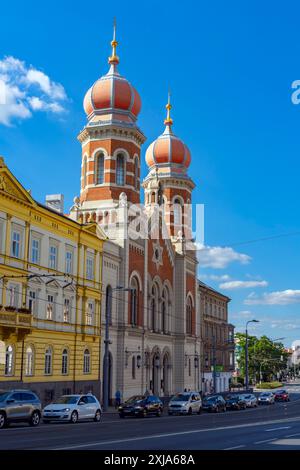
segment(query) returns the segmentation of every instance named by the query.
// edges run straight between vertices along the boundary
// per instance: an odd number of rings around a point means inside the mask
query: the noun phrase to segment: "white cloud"
[[[230,281],[222,283],[218,286],[222,289],[234,290],[235,289],[249,288],[260,287],[264,287],[268,286],[268,282],[266,281],[240,281],[236,280],[238,281]]]
[[[248,310],[244,310],[237,313],[230,314],[230,318],[235,319],[248,319],[253,316],[252,312]]]
[[[209,274],[211,275],[205,274],[200,274],[199,276],[201,280],[204,279],[206,280],[207,279],[215,281],[228,281],[230,280],[230,276],[227,274],[221,275]]]
[[[244,304],[249,305],[284,305],[300,303],[300,290],[296,290],[288,289],[289,290],[270,292],[272,293],[265,293],[260,297],[253,292],[245,299]]]
[[[0,123],[9,126],[15,119],[26,119],[31,117],[34,112],[38,111],[49,112],[57,114],[65,111],[65,104],[67,100],[67,96],[63,86],[59,83],[54,82],[43,72],[36,69],[32,66],[28,66],[22,61],[16,58],[9,56],[0,61]]]
[[[230,263],[234,262],[238,262],[242,264],[247,264],[251,261],[251,257],[245,254],[239,253],[235,251],[230,247],[213,247],[205,246],[198,251],[198,256],[200,267],[209,267],[217,269],[222,269],[227,267]]]

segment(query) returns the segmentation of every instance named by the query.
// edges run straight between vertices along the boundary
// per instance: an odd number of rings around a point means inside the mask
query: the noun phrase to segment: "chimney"
[[[55,194],[53,195],[46,195],[46,206],[62,214],[64,213],[64,198],[63,194]]]

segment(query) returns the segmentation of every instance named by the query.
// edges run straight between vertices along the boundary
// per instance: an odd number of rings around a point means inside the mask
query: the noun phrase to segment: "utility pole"
[[[213,334],[212,340],[213,338],[213,344],[212,348],[213,352],[213,385],[214,393],[216,393],[217,392],[216,387],[216,338]]]
[[[110,290],[106,292],[106,301],[105,324],[105,336],[104,343],[105,347],[103,369],[103,410],[107,411],[109,404],[109,356],[110,354],[109,349],[109,345],[112,343],[109,337],[109,325],[112,313],[112,291],[121,291],[125,292],[135,290],[131,288],[126,288],[121,286],[117,286],[117,287]]]

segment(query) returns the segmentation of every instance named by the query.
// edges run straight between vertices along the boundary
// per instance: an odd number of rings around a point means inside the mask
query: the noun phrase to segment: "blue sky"
[[[300,78],[299,5],[292,1],[287,7],[280,2],[243,1],[184,2],[184,6],[156,1],[148,2],[122,2],[116,0],[112,3],[77,4],[65,1],[53,2],[43,11],[40,2],[7,2],[1,7],[0,62],[7,55],[24,62],[25,69],[41,72],[50,79],[42,84],[33,76],[23,92],[37,96],[39,90],[40,101],[31,102],[30,112],[18,109],[19,117],[4,117],[0,107],[0,152],[13,172],[38,200],[43,201],[46,194],[61,192],[65,195],[67,211],[78,191],[81,153],[76,137],[86,122],[81,103],[86,91],[97,78],[107,72],[113,17],[117,17],[120,64],[119,70],[138,90],[142,99],[142,109],[138,123],[148,138],[142,152],[162,132],[167,90],[170,85],[172,92],[174,130],[188,145],[192,154],[190,173],[197,185],[193,202],[205,204],[205,243],[211,248],[232,246],[232,250],[210,249],[205,263],[211,267],[199,268],[204,281],[216,288],[225,283],[236,281],[242,282],[223,285],[222,291],[231,297],[230,319],[240,330],[251,317],[261,320],[254,331],[259,335],[266,333],[273,338],[284,337],[287,345],[300,337],[300,294],[299,290],[300,236],[296,235],[239,245],[237,243],[299,231],[300,107],[291,103],[292,82]],[[143,176],[147,170],[143,164]]]

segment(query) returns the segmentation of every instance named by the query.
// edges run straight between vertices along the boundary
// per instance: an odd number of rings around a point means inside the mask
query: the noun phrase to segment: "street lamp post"
[[[109,302],[106,298],[106,304],[109,305],[109,308],[106,308],[105,317],[105,333],[104,346],[105,346],[103,370],[103,411],[107,411],[109,404],[109,346],[111,343],[109,336],[109,324],[111,312],[112,304],[112,297]],[[133,290],[130,288],[126,288],[122,286],[118,286],[114,288],[109,292],[118,291],[123,291],[123,292]],[[111,295],[107,293],[106,295]]]
[[[260,321],[258,320],[253,319],[246,322],[246,334],[245,353],[245,382],[246,390],[248,390],[249,385],[249,381],[248,364],[248,324],[251,323],[256,323]]]

